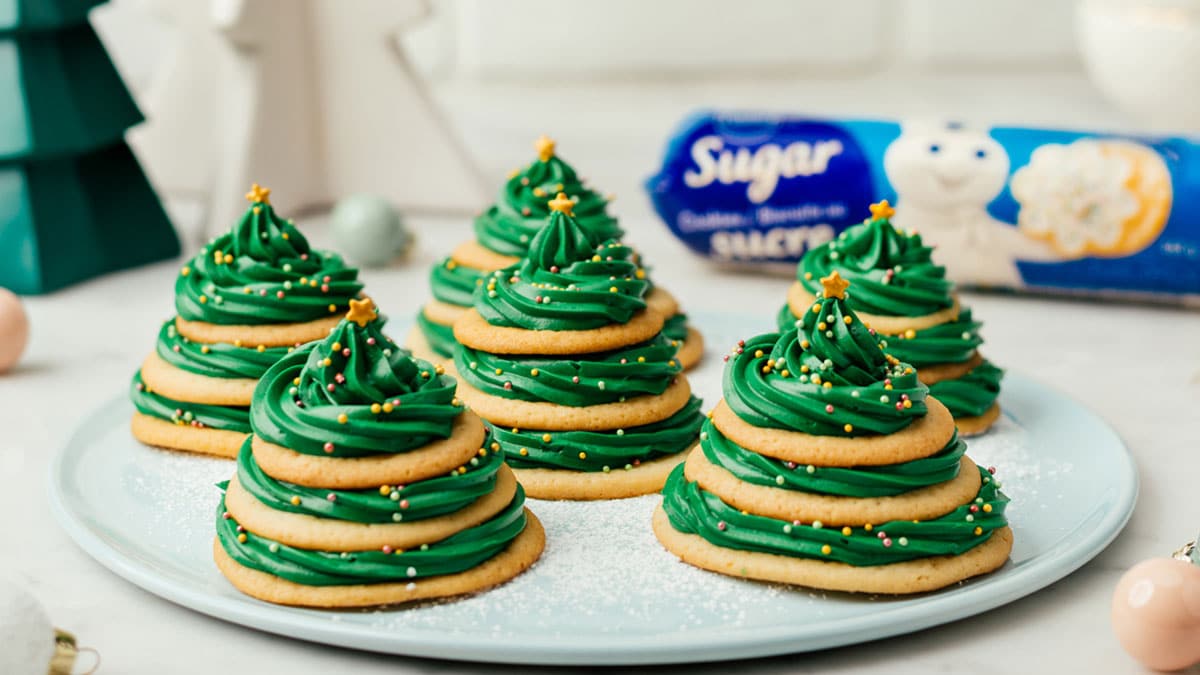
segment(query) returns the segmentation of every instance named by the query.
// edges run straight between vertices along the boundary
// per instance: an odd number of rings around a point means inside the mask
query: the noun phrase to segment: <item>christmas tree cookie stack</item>
[[[547,202],[560,191],[573,200],[575,217],[593,245],[620,238],[623,234],[616,219],[607,213],[608,198],[587,187],[572,167],[555,154],[555,142],[544,136],[534,144],[539,157],[523,170],[514,171],[501,189],[496,202],[474,220],[475,238],[463,243],[431,270],[430,281],[433,297],[420,311],[406,345],[418,356],[434,361],[452,359],[455,343],[452,325],[472,305],[472,295],[488,273],[514,265],[526,254],[534,237],[544,224],[549,213]],[[678,302],[665,290],[652,287],[645,300],[669,318],[664,328],[668,336],[683,343],[679,356],[686,368],[698,361],[703,351],[703,341],[698,331],[688,325],[686,316],[680,312]]]
[[[871,206],[872,218],[847,230],[836,239],[809,251],[798,265],[797,280],[789,290],[787,304],[777,319],[781,332],[793,326],[799,317],[803,317],[821,288],[819,280],[835,270],[855,285],[850,304],[866,324],[881,334],[886,352],[918,369],[921,381],[930,387],[930,393],[951,410],[960,431],[967,436],[985,432],[1001,414],[997,403],[1003,371],[982,357],[978,349],[983,341],[979,333],[981,323],[974,320],[970,309],[961,306],[943,267],[932,262],[932,251],[915,232],[903,232],[889,221],[894,212],[886,201]]]
[[[250,430],[249,407],[255,386],[267,369],[299,344],[325,337],[361,290],[356,270],[345,266],[338,256],[313,250],[291,221],[280,218],[269,203],[269,191],[255,185],[247,196],[252,205],[231,231],[215,238],[181,269],[175,286],[177,315],[161,326],[154,351],[148,355],[132,382],[131,397],[136,409],[131,423],[133,435],[148,445],[234,458]]]
[[[453,364],[459,374],[459,397],[494,427],[492,448],[503,451],[531,497],[553,499],[609,499],[658,492],[670,471],[696,439],[702,417],[677,357],[678,344],[663,334],[664,317],[646,303],[647,282],[640,277],[630,249],[614,241],[596,247],[572,213],[573,202],[561,193],[550,204],[549,222],[533,239],[526,257],[517,265],[487,276],[471,308],[456,323],[453,331],[459,343]]]
[[[1005,518],[1007,499],[990,473],[968,459],[948,409],[929,394],[911,366],[884,352],[880,337],[862,323],[846,299],[846,282],[836,272],[822,280],[824,291],[805,308],[798,325],[783,334],[764,334],[741,343],[729,357],[723,378],[724,399],[703,426],[699,446],[666,482],[663,503],[653,516],[653,529],[664,546],[689,564],[733,576],[843,591],[898,594],[930,591],[1001,567],[1011,551],[1012,535]]]
[[[364,607],[476,592],[511,579],[532,565],[544,548],[544,530],[524,505],[524,493],[500,454],[492,450],[484,424],[455,399],[455,380],[430,363],[415,359],[382,334],[372,302],[352,300],[350,313],[324,340],[300,347],[270,368],[255,391],[251,414],[254,434],[241,448],[235,476],[229,481],[217,513],[213,554],[220,571],[243,593],[274,603],[321,607]]]

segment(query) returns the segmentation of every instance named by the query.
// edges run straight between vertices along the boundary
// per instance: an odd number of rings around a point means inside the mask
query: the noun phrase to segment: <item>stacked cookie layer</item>
[[[801,319],[821,290],[820,279],[836,270],[855,286],[851,302],[856,313],[870,326],[884,336],[883,345],[891,355],[917,368],[922,382],[929,386],[931,393],[949,409],[963,435],[983,433],[997,420],[1001,411],[997,402],[1003,372],[979,354],[981,323],[974,320],[970,309],[961,306],[943,267],[932,262],[932,249],[924,245],[918,233],[901,231],[889,221],[894,212],[886,201],[871,206],[873,218],[847,230],[834,240],[808,251],[798,265],[797,280],[788,291],[787,304],[777,317],[781,332],[789,329]]]
[[[155,348],[132,380],[131,396],[136,408],[131,425],[134,436],[146,444],[234,458],[250,430],[249,407],[255,386],[267,369],[299,344],[325,337],[362,288],[354,268],[347,267],[338,256],[313,250],[291,221],[280,218],[269,203],[269,191],[256,185],[247,196],[252,205],[230,231],[215,238],[181,269],[175,287],[176,315],[161,326]]]
[[[438,367],[413,358],[381,333],[371,301],[355,301],[348,316],[322,341],[303,346],[271,367],[255,391],[251,417],[255,435],[241,447],[237,470],[217,511],[214,557],[220,570],[241,591],[267,601],[290,605],[340,607],[380,605],[473,592],[506,581],[532,565],[544,548],[544,533],[538,520],[524,507],[524,493],[499,453],[491,450],[484,424],[454,398],[455,382]]]
[[[628,248],[614,241],[595,247],[587,233],[571,213],[572,201],[561,193],[550,203],[551,213],[546,226],[534,237],[526,257],[517,265],[489,275],[475,297],[475,304],[453,326],[459,344],[453,362],[460,376],[459,396],[494,428],[493,448],[503,451],[531,496],[552,499],[598,499],[626,497],[658,491],[670,470],[695,440],[702,417],[677,357],[678,343],[663,334],[664,318],[644,300],[648,287]]]
[[[724,399],[705,423],[698,447],[669,478],[652,526],[663,545],[687,563],[729,575],[843,591],[877,593],[911,593],[933,590],[1001,567],[1011,550],[1012,536],[1004,515],[1007,500],[993,476],[968,459],[948,409],[931,396],[911,366],[884,352],[880,338],[855,315],[844,298],[845,283],[836,272],[825,280],[823,295],[808,306],[796,327],[784,333],[758,336],[739,345],[730,356],[723,380]]]
[[[549,210],[546,205],[553,195],[562,192],[574,201],[574,216],[594,245],[621,237],[623,233],[614,217],[607,213],[608,198],[587,187],[572,167],[555,154],[555,142],[543,136],[534,144],[539,157],[524,169],[514,171],[501,189],[496,201],[474,220],[475,238],[463,243],[431,270],[430,281],[433,297],[419,312],[407,344],[418,356],[434,361],[452,358],[456,342],[451,326],[472,305],[472,295],[488,274],[515,264],[526,254],[534,237],[546,222]],[[688,325],[686,316],[680,312],[678,302],[664,289],[652,288],[645,299],[668,318],[663,331],[682,343],[679,358],[687,368],[698,361],[703,351],[703,341],[698,331]]]

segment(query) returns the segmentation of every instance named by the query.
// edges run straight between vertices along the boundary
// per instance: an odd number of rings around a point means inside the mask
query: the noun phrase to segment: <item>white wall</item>
[[[426,72],[522,80],[548,76],[601,77],[728,74],[751,70],[818,77],[900,67],[917,70],[979,68],[994,69],[1069,68],[1077,66],[1073,24],[1074,1],[1066,0],[1006,0],[998,3],[969,0],[742,0],[734,3],[711,0],[609,0],[602,2],[554,0],[436,0],[436,19],[406,43]]]
[[[747,73],[823,78],[898,69],[907,72],[985,70],[989,72],[1079,68],[1073,29],[1074,2],[1067,0],[1006,0],[998,3],[967,0],[856,0],[848,3],[825,0],[609,0],[600,3],[577,0],[432,0],[433,19],[400,39],[419,71],[436,79],[449,77],[524,80],[560,77],[595,79],[730,76]],[[172,39],[172,29],[147,12],[148,0],[115,0],[95,10],[93,20],[130,85],[136,90],[145,84]]]

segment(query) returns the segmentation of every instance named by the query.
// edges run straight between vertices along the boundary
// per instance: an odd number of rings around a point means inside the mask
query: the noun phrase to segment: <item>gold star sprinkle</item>
[[[845,299],[845,290],[851,285],[848,281],[841,277],[840,273],[835,270],[832,274],[820,280],[824,290],[824,297],[829,298]]]
[[[254,182],[251,187],[250,191],[246,193],[245,198],[252,203],[271,204],[269,199],[271,191],[269,188],[265,188]]]
[[[889,219],[895,214],[895,210],[891,206],[887,200],[883,200],[869,206],[873,219]]]
[[[555,152],[556,144],[554,140],[543,134],[535,142],[535,149],[538,154],[540,161],[546,162],[554,156]]]
[[[568,216],[573,215],[573,210],[574,202],[566,196],[564,192],[559,192],[555,199],[547,203],[551,211],[557,211],[562,212]]]
[[[346,320],[356,322],[360,327],[364,327],[376,318],[375,306],[370,297],[365,297],[361,300],[351,299],[349,302],[350,308],[346,315]]]

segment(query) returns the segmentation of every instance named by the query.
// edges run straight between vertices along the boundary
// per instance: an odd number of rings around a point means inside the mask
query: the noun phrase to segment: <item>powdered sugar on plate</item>
[[[1050,584],[1099,552],[1124,525],[1136,495],[1135,469],[1119,440],[1100,420],[1069,400],[1015,374],[1008,375],[1001,401],[1006,415],[989,434],[968,440],[968,454],[982,466],[993,466],[1012,501],[1007,512],[1016,536],[1010,563],[995,573],[930,595],[900,599],[863,597],[739,580],[689,567],[660,547],[649,525],[658,495],[606,502],[528,502],[547,530],[547,551],[533,568],[507,584],[471,597],[383,610],[334,612],[277,607],[238,594],[211,562],[214,510],[220,496],[215,484],[233,475],[234,463],[141,447],[128,433],[131,405],[122,397],[88,418],[54,463],[52,500],[66,529],[85,550],[125,578],[178,603],[234,622],[309,640],[400,654],[527,663],[605,664],[705,660],[816,649],[898,634],[977,613]],[[715,353],[693,379],[711,407],[719,388],[720,360]],[[719,336],[710,344],[720,352]]]

